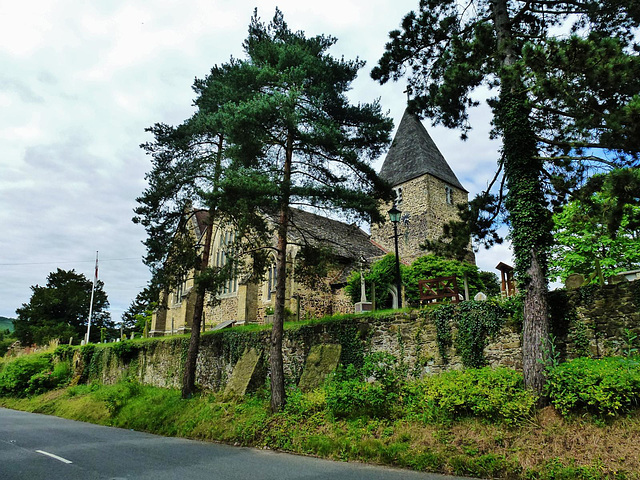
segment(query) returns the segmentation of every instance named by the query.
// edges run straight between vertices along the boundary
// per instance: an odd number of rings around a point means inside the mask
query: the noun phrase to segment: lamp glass
[[[396,223],[400,221],[400,217],[402,212],[394,206],[388,211],[389,217],[391,222]]]

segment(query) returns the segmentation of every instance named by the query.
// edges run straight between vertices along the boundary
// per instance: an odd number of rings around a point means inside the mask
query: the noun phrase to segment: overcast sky
[[[144,176],[151,164],[138,145],[151,139],[143,130],[156,122],[179,124],[192,114],[192,80],[206,76],[212,66],[243,55],[241,47],[254,6],[265,21],[271,19],[277,4],[292,30],[304,30],[307,35],[328,34],[339,38],[331,53],[351,60],[357,56],[367,61],[350,95],[353,101],[371,101],[378,97],[397,125],[405,108],[404,83],[380,86],[369,78],[369,72],[381,55],[389,31],[398,28],[403,15],[417,6],[417,0],[246,1],[242,0],[117,0],[85,2],[66,0],[26,0],[6,4],[0,17],[0,266],[0,316],[15,317],[15,310],[30,299],[30,285],[45,284],[47,274],[57,268],[74,269],[92,279],[96,250],[100,256],[100,276],[110,301],[112,318],[117,321],[149,278],[147,267],[142,263],[144,230],[131,222],[135,200],[145,187]],[[425,126],[464,186],[474,195],[485,187],[494,172],[498,145],[488,140],[488,110],[479,109],[471,118],[474,129],[466,142],[459,141],[459,132]],[[477,254],[479,268],[492,271],[499,261],[511,262],[509,250],[504,246]]]

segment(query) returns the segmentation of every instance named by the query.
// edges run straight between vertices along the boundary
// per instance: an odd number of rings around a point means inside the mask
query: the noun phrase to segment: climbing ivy
[[[436,328],[436,336],[439,353],[445,365],[449,362],[448,351],[452,344],[452,323],[451,321],[454,317],[455,310],[453,305],[444,305],[441,307],[431,311],[431,317],[434,321]]]
[[[498,334],[504,324],[506,313],[498,303],[487,301],[483,302],[469,301],[456,304],[445,305],[431,312],[431,316],[436,326],[436,333],[439,352],[445,364],[449,362],[448,351],[455,344],[456,353],[460,355],[464,367],[479,368],[487,364],[484,355],[484,349],[490,338]],[[455,339],[453,333],[453,327],[456,328]]]

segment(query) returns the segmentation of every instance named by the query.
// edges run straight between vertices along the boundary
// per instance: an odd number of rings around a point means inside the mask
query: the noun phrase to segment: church
[[[353,313],[354,306],[344,289],[350,274],[361,266],[363,259],[368,265],[389,253],[394,252],[393,225],[388,221],[381,225],[372,225],[370,235],[354,224],[349,224],[297,209],[291,209],[290,245],[287,250],[288,276],[286,284],[286,307],[289,320],[313,318],[342,313]],[[443,224],[458,218],[456,205],[468,202],[468,193],[463,187],[417,116],[406,110],[378,175],[391,185],[396,195],[394,205],[402,212],[398,230],[398,247],[401,260],[408,264],[427,253],[419,247],[427,239],[436,239],[441,235]],[[217,295],[219,302],[214,306],[206,306],[203,319],[203,329],[208,330],[224,325],[250,323],[266,324],[272,322],[275,297],[275,257],[261,282],[244,281],[240,278],[231,278]],[[150,335],[159,336],[189,332],[195,303],[194,281],[192,277],[186,279],[171,292],[164,292],[159,302],[161,306],[153,315]],[[295,276],[296,259],[304,242],[331,249],[333,260],[325,278],[312,284]],[[223,266],[225,261],[224,247],[233,239],[234,232],[215,226],[209,259],[212,266]],[[192,229],[197,238],[203,237],[206,227],[206,212],[198,211],[191,217]],[[384,204],[380,207],[385,217],[392,204]]]

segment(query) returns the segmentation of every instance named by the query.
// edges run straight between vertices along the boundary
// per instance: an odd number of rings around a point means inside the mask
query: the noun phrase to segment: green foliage
[[[584,410],[603,416],[614,416],[622,414],[640,406],[640,359],[636,357],[627,358],[619,357],[609,357],[601,359],[578,358],[557,366],[548,370],[547,377],[546,391],[554,407],[563,415]]]
[[[627,357],[631,357],[638,354],[638,334],[637,334],[629,329],[624,329],[625,337],[625,342],[626,344],[624,350],[624,355]]]
[[[599,260],[603,275],[606,279],[620,272],[640,268],[640,243],[638,239],[640,232],[640,200],[630,192],[640,189],[640,171],[617,169],[606,175],[597,175],[591,178],[588,184],[560,211],[554,215],[554,236],[556,243],[552,251],[551,262],[551,274],[563,281],[572,273],[579,273],[588,277],[596,271],[595,260]],[[599,280],[594,276],[591,282],[595,283]],[[618,186],[623,180],[625,185]]]
[[[382,417],[390,417],[397,408],[397,403],[400,397],[400,389],[406,377],[406,368],[393,356],[387,353],[379,352],[365,357],[361,370],[350,364],[340,370],[328,381],[325,387],[326,397],[326,405],[329,412],[337,418],[354,418],[363,416]]]
[[[46,286],[42,287],[37,285],[31,287],[32,293],[29,303],[24,304],[16,310],[18,317],[14,323],[16,337],[25,345],[36,344],[43,345],[53,339],[59,339],[64,343],[68,342],[69,338],[73,337],[78,344],[86,332],[89,307],[93,282],[87,279],[83,274],[78,274],[73,270],[67,271],[58,269],[48,275]],[[100,330],[103,326],[109,329],[114,328],[108,312],[109,304],[102,280],[98,281],[95,286],[91,335],[91,341],[96,342],[100,337]]]
[[[464,292],[464,276],[466,272],[471,298],[478,292],[483,292],[489,295],[499,293],[499,286],[496,275],[489,272],[480,272],[476,266],[463,261],[448,259],[434,255],[426,255],[415,260],[410,267],[401,264],[401,276],[407,302],[415,306],[420,304],[419,298],[418,281],[445,276],[456,276],[460,292]],[[372,300],[372,285],[375,285],[377,301],[385,297],[390,286],[395,285],[395,257],[392,253],[373,263],[369,270],[365,272],[365,287],[368,300]],[[359,271],[354,271],[349,278],[345,290],[354,303],[360,301],[361,288]]]
[[[0,330],[0,357],[3,357],[6,353],[9,347],[17,340],[8,329]]]
[[[63,345],[65,344],[57,346],[53,353],[54,357],[61,361],[70,361],[72,358],[75,350],[73,346],[69,345]]]
[[[129,362],[135,358],[138,354],[140,350],[140,343],[132,341],[121,341],[110,345],[111,352],[118,358],[125,362]]]
[[[120,382],[110,389],[98,390],[98,396],[105,404],[109,412],[112,416],[117,414],[131,399],[139,394],[141,390],[141,387],[139,383],[128,378],[124,381]]]
[[[146,322],[151,320],[154,309],[157,308],[157,303],[160,296],[159,288],[155,285],[149,285],[137,294],[135,299],[131,303],[126,311],[122,314],[123,334],[128,336],[133,332],[142,334]]]
[[[0,374],[0,396],[7,396],[22,397],[29,393],[30,382],[31,378],[46,371],[50,371],[51,365],[51,354],[40,354],[38,355],[28,355],[19,357],[5,365]]]
[[[380,305],[388,295],[389,286],[395,285],[396,280],[395,265],[395,255],[389,254],[375,262],[370,266],[369,270],[364,272],[366,296],[370,302],[373,298],[373,288],[375,288],[376,304]],[[349,278],[345,291],[350,297],[354,303],[360,301],[361,293],[361,276],[359,271],[354,270]],[[400,266],[402,278],[404,270],[406,272],[406,266],[402,264]]]
[[[530,417],[535,405],[536,398],[528,391],[524,389],[522,374],[511,369],[501,368],[494,369],[487,367],[480,369],[469,369],[461,371],[451,371],[428,377],[418,382],[408,384],[403,391],[405,405],[408,413],[416,416],[426,422],[431,422],[444,418],[452,420],[464,416],[473,416],[515,425],[520,424]]]
[[[37,395],[58,388],[65,386],[68,384],[71,378],[71,369],[70,362],[66,361],[62,361],[55,363],[53,369],[48,369],[35,374],[29,379],[27,390],[27,394],[32,395]]]
[[[499,303],[494,301],[467,301],[456,304],[444,305],[431,311],[429,315],[435,320],[439,353],[446,364],[448,360],[448,350],[454,343],[457,353],[461,356],[463,364],[467,367],[478,368],[483,366],[487,363],[483,352],[490,338],[498,334],[505,321],[506,313]],[[452,327],[456,328],[455,338],[452,332]]]

